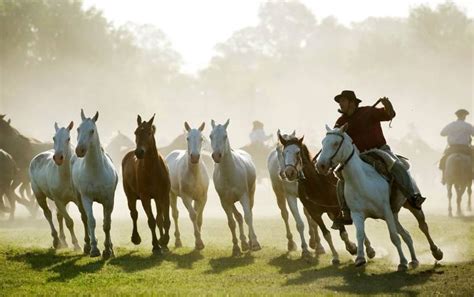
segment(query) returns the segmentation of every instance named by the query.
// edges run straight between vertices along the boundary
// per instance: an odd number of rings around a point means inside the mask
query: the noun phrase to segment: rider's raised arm
[[[383,97],[379,99],[384,106],[383,108],[372,108],[372,118],[377,121],[389,121],[393,119],[396,115],[396,113],[393,107],[393,106],[387,97]]]

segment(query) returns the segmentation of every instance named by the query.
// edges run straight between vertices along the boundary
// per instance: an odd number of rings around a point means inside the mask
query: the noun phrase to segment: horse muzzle
[[[135,156],[139,159],[143,159],[145,154],[145,150],[140,148],[138,149],[136,149],[135,152]]]
[[[322,162],[318,162],[315,166],[316,171],[320,174],[324,175],[328,175],[330,170],[330,166]]]
[[[215,163],[220,163],[220,162],[222,158],[222,154],[220,153],[213,152],[212,155],[212,159],[213,159]]]
[[[200,155],[198,154],[190,154],[190,160],[192,164],[195,164],[199,163],[200,157]]]
[[[76,151],[75,149],[76,154],[79,158],[83,158],[86,154],[87,150],[85,148],[81,147],[76,147]]]
[[[293,167],[287,167],[284,172],[286,177],[289,181],[294,181],[297,177],[297,170]]]
[[[60,166],[62,165],[64,160],[64,156],[61,154],[57,154],[53,155],[53,161],[54,161],[56,165]]]

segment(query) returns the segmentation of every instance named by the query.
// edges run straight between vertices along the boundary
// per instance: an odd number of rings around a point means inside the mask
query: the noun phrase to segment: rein
[[[335,166],[332,166],[333,162],[333,160],[338,153],[345,139],[344,136],[339,133],[333,132],[329,132],[325,135],[335,135],[341,137],[342,141],[339,144],[338,148],[330,158],[329,161],[332,168],[333,170]],[[353,157],[355,153],[355,149],[353,143],[352,146],[352,151],[348,158],[345,160],[339,168],[339,170],[343,170],[343,169],[352,158]]]

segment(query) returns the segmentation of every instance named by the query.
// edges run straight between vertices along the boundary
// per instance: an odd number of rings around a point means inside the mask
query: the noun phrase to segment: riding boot
[[[421,194],[416,192],[413,185],[412,180],[408,172],[400,161],[396,161],[392,167],[391,172],[392,176],[393,176],[398,187],[407,199],[411,206],[417,209],[421,209],[421,204],[427,199],[423,197],[422,198]]]
[[[345,224],[346,225],[351,225],[353,222],[351,217],[350,210],[347,205],[345,200],[344,193],[344,181],[345,180],[341,179],[337,181],[337,189],[336,187],[338,201],[341,208],[341,212],[338,217],[335,218],[331,227],[331,228],[335,230],[339,230],[343,228]]]

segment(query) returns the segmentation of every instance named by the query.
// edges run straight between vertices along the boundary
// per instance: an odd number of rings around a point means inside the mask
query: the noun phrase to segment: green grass
[[[391,245],[384,222],[368,221],[367,231],[378,254],[365,268],[354,268],[352,258],[344,249],[335,231],[332,235],[342,262],[339,266],[330,265],[330,255],[326,254],[308,261],[300,259],[300,251],[286,253],[286,240],[281,219],[257,219],[255,225],[263,250],[235,258],[231,257],[230,233],[225,220],[217,219],[205,220],[203,238],[207,247],[201,252],[192,251],[193,241],[191,226],[183,214],[181,220],[182,238],[185,248],[173,249],[173,235],[170,245],[171,251],[164,256],[152,256],[149,231],[141,216],[139,230],[144,242],[137,248],[130,243],[131,224],[129,219],[115,219],[112,226],[116,257],[107,261],[87,257],[68,249],[57,251],[48,248],[51,244],[50,232],[44,219],[20,219],[14,223],[0,221],[0,295],[139,295],[292,295],[351,295],[355,294],[380,295],[449,295],[472,296],[474,292],[473,278],[474,274],[474,230],[472,217],[464,219],[451,219],[440,216],[428,216],[433,237],[445,253],[445,259],[437,265],[431,256],[426,242],[412,217],[402,216],[402,221],[413,236],[421,264],[419,268],[403,273],[396,272],[397,258],[395,248]],[[103,236],[101,228],[97,228],[100,249],[102,248]],[[76,219],[76,232],[82,236],[81,227]],[[294,232],[295,241],[299,244],[298,233]],[[354,239],[354,232],[352,227],[349,235]]]

